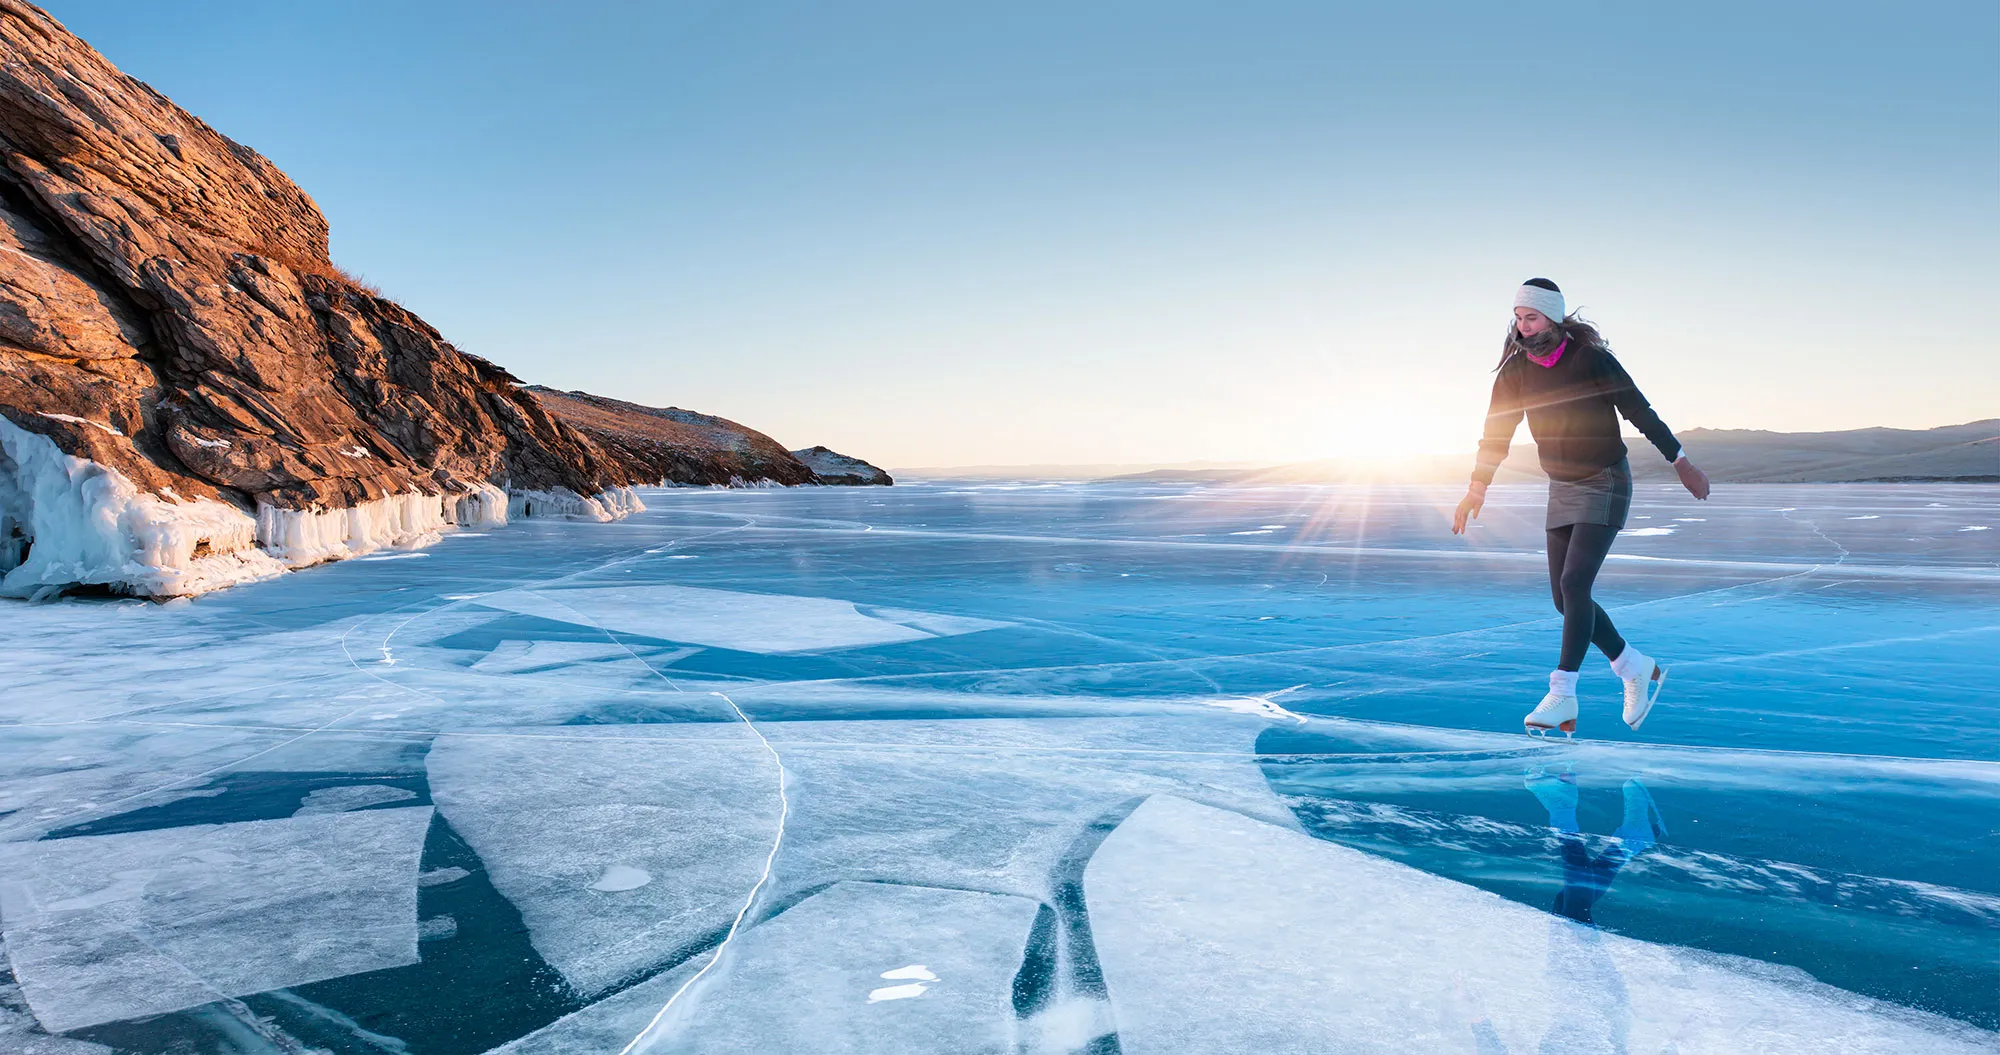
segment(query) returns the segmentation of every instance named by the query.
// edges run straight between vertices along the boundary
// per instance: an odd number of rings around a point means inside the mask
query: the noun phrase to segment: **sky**
[[[536,383],[727,416],[797,448],[820,443],[892,468],[975,464],[1261,462],[1472,450],[1515,289],[1528,276],[1550,276],[1594,320],[1669,425],[1788,430],[1941,426],[2000,414],[2000,3],[1493,3],[1177,2],[839,3],[345,0],[336,6],[218,0],[46,0],[48,10],[119,66],[281,167],[317,201],[331,224],[333,257],[473,351]]]

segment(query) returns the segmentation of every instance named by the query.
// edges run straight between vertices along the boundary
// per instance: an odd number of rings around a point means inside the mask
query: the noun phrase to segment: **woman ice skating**
[[[1682,483],[1697,500],[1706,500],[1710,490],[1707,476],[1687,459],[1678,441],[1646,401],[1593,325],[1565,312],[1563,293],[1551,280],[1535,277],[1519,287],[1471,483],[1454,516],[1453,533],[1464,533],[1469,518],[1477,518],[1498,465],[1504,460],[1519,422],[1525,415],[1550,486],[1546,522],[1551,590],[1563,623],[1560,654],[1545,697],[1523,720],[1528,733],[1546,735],[1551,728],[1574,734],[1578,712],[1576,689],[1581,663],[1593,642],[1605,654],[1624,685],[1623,719],[1635,731],[1644,723],[1663,685],[1666,669],[1625,641],[1592,596],[1593,584],[1618,531],[1624,527],[1632,495],[1631,472],[1616,415],[1622,414],[1673,464]]]

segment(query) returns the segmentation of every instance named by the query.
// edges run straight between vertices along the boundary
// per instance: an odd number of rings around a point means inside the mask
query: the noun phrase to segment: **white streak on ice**
[[[929,970],[927,966],[919,964],[914,964],[904,967],[882,972],[879,977],[886,980],[900,980],[909,979],[923,981],[937,981],[938,977]]]

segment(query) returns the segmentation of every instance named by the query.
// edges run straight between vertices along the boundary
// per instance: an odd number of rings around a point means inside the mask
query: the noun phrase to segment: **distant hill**
[[[767,484],[891,484],[890,475],[866,462],[817,447],[794,453],[759,431],[721,417],[670,407],[652,407],[577,391],[565,392],[541,386],[526,386],[548,411],[615,457],[639,482],[731,486]]]
[[[1689,429],[1679,435],[1690,457],[1719,483],[1849,482],[2000,482],[2000,418],[1923,430],[1876,428],[1814,433],[1786,433],[1757,430]],[[1473,463],[1472,451],[1460,455],[1411,457],[1392,464],[1333,459],[1250,468],[1158,470],[1107,477],[1123,481],[1259,484],[1294,483],[1439,483],[1466,480]],[[1637,480],[1673,480],[1672,468],[1641,438],[1628,437]],[[1541,478],[1533,444],[1516,443],[1497,478],[1503,482]]]

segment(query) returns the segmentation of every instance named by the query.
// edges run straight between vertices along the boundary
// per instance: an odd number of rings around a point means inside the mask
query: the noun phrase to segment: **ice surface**
[[[644,637],[767,654],[863,647],[970,633],[1007,625],[991,621],[893,609],[875,609],[865,614],[851,602],[831,598],[752,593],[696,587],[657,584],[622,588],[579,588],[539,591],[515,590],[484,596],[476,602],[482,606]]]
[[[410,963],[417,959],[415,873],[431,809],[421,807],[306,816],[291,819],[175,828],[0,845],[0,917],[14,974],[42,1027],[53,1032],[196,1006],[213,1000]]]
[[[428,770],[433,802],[484,861],[494,886],[520,910],[536,950],[580,993],[597,993],[682,957],[730,922],[761,875],[777,830],[778,776],[761,747],[737,725],[659,728],[663,736],[441,736],[429,751]],[[641,870],[652,878],[648,883],[629,882]]]
[[[1213,808],[1157,795],[1108,836],[1086,872],[1085,891],[1124,1052],[1226,1053],[1471,1051],[1486,1036],[1484,1051],[1615,1051],[1862,1053],[1992,1052],[2000,1037],[1879,1003],[1759,964],[1636,941],[1564,919],[1416,869]]]
[[[1013,989],[1040,906],[1033,900],[967,891],[892,884],[841,882],[824,888],[745,932],[717,967],[681,995],[665,1019],[673,1028],[655,1031],[634,1050],[652,1053],[695,1052],[933,1053],[943,1055],[1015,1052],[1017,1033]],[[501,1049],[509,1055],[595,1050],[615,1051],[638,1036],[686,981],[685,972],[656,979]]]
[[[1550,1050],[1587,1050],[1629,1015],[1628,1050],[1653,1055],[1679,1026],[1656,1013],[1664,985],[1728,1028],[1766,1004],[1775,1029],[1831,998],[1859,1035],[1937,1037],[1941,1016],[2000,1029],[2000,846],[1991,837],[2000,788],[1988,655],[2000,634],[2000,538],[2000,489],[1985,487],[1728,487],[1699,507],[1680,492],[1641,488],[1633,519],[1674,533],[1621,537],[1597,591],[1625,635],[1674,669],[1667,695],[1641,735],[1617,721],[1618,685],[1597,655],[1584,666],[1581,741],[1524,743],[1518,715],[1543,692],[1560,624],[1547,601],[1540,489],[1495,487],[1476,532],[1452,537],[1446,489],[922,485],[859,493],[828,488],[647,492],[648,509],[613,528],[555,518],[466,533],[410,559],[335,563],[170,606],[127,600],[0,606],[0,837],[9,863],[86,840],[187,840],[245,825],[363,824],[437,804],[397,874],[399,963],[301,983],[265,939],[190,947],[171,961],[194,975],[244,977],[235,999],[112,1021],[77,1034],[135,1055],[242,1050],[620,1052],[673,1000],[652,1038],[664,1052],[699,1046],[689,1024],[727,1009],[727,1035],[785,1051],[805,1004],[776,995],[872,940],[931,934],[926,914],[855,913],[810,956],[770,937],[837,889],[926,890],[1035,908],[1027,938],[969,974],[929,947],[889,950],[843,969],[837,1028],[928,1010],[969,978],[1007,978],[999,1021],[1021,1052],[1156,1050],[1129,981],[1131,929],[1090,884],[1163,796],[1204,805],[1259,834],[1242,847],[1198,824],[1160,862],[1196,858],[1206,880],[1290,844],[1289,870],[1249,867],[1217,908],[1211,887],[1191,888],[1172,927],[1213,937],[1216,975],[1181,970],[1166,989],[1213,983],[1213,999],[1168,1010],[1258,1017],[1300,1031],[1349,1029],[1377,999],[1405,1001],[1384,1042],[1430,1028],[1440,1051],[1537,1051],[1555,1019],[1515,989],[1548,979],[1552,904],[1576,891],[1571,859],[1643,844],[1590,906],[1606,940],[1553,946],[1589,992],[1608,959],[1627,994],[1564,1020]],[[244,856],[172,872],[187,905],[238,905],[254,890]],[[117,980],[126,952],[104,943],[78,1004],[203,988]],[[276,873],[370,874],[373,850],[319,837]],[[1334,931],[1303,883],[1374,894],[1383,928]],[[50,1044],[9,971],[0,970],[0,1047]],[[1461,999],[1446,966],[1411,961],[1445,922],[1466,934]],[[1564,779],[1575,789],[1574,837],[1557,834],[1537,788]],[[1337,958],[1359,988],[1272,995]],[[1635,837],[1627,784],[1649,788],[1660,831]],[[107,873],[73,883],[55,902],[118,891]],[[1700,1016],[1674,1040],[1683,1053],[1717,1045]],[[1756,995],[1735,1012],[1706,1010],[1724,985]],[[47,986],[48,957],[19,981]]]
[[[1033,900],[967,891],[872,883],[838,883],[750,930],[734,947],[724,965],[689,992],[673,1039],[640,1047],[648,1052],[734,1052],[809,1051],[840,1055],[889,1051],[939,1055],[1015,1052],[1016,1032],[1012,990],[1039,907]],[[885,985],[883,974],[919,960],[935,979]]]
[[[403,801],[416,797],[416,793],[407,789],[383,785],[343,785],[314,790],[306,796],[302,805],[293,815],[298,816],[321,813],[345,812],[393,802]]]
[[[1280,823],[1291,823],[1290,814],[1273,795],[1252,760],[1254,740],[1269,722],[1225,714],[1088,719],[814,722],[771,723],[763,729],[786,763],[792,806],[785,847],[775,867],[779,891],[833,879],[889,880],[991,891],[1045,900],[1054,898],[1064,860],[1102,817],[1117,816],[1147,794],[1165,791],[1250,811]]]

